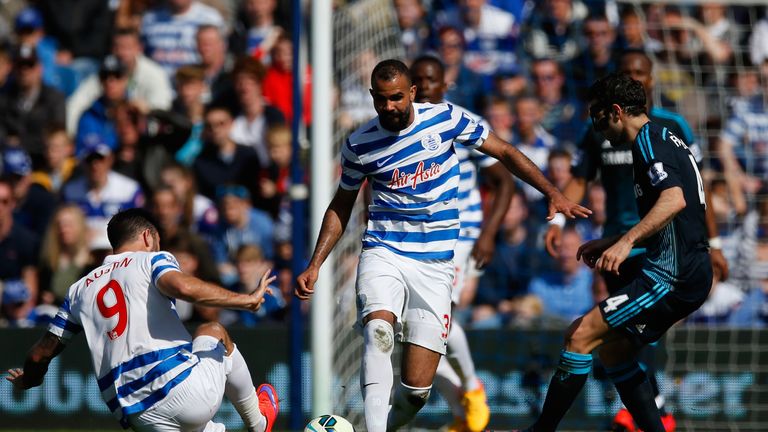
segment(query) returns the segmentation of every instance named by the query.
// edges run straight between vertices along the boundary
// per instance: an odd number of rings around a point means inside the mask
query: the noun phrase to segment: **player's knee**
[[[568,351],[583,354],[590,354],[595,347],[595,337],[589,325],[585,322],[583,318],[579,318],[570,325],[564,339],[564,345]]]
[[[381,353],[388,355],[392,353],[394,346],[394,333],[393,326],[387,321],[380,319],[371,319],[365,324],[363,332],[364,334],[364,342],[367,348],[372,348]]]
[[[195,332],[195,337],[202,336],[211,336],[221,341],[224,345],[228,353],[232,352],[233,348],[233,343],[226,329],[219,322],[208,322],[200,325]]]

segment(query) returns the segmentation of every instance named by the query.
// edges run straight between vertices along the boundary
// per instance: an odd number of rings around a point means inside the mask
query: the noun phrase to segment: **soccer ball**
[[[303,432],[354,432],[355,430],[352,424],[344,418],[338,415],[323,415],[310,421],[305,428]]]

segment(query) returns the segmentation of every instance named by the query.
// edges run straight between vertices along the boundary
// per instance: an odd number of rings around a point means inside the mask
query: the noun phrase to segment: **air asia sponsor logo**
[[[425,169],[424,162],[420,161],[417,166],[414,173],[406,173],[397,168],[393,171],[391,179],[387,186],[391,189],[398,189],[403,188],[409,185],[415,190],[418,185],[439,176],[442,166],[434,162],[431,163],[429,167]]]

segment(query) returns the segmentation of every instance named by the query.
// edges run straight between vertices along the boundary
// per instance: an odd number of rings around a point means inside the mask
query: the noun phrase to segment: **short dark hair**
[[[117,249],[135,238],[142,232],[147,229],[151,230],[154,233],[159,233],[158,224],[150,212],[142,208],[133,208],[116,213],[110,220],[107,227],[107,235],[110,243],[113,249]]]
[[[422,63],[431,64],[438,68],[439,71],[444,74],[445,72],[445,67],[442,61],[437,57],[433,55],[426,54],[418,57],[412,62],[411,67],[412,71],[418,64]]]
[[[373,69],[371,76],[371,82],[372,84],[378,81],[391,81],[399,76],[403,76],[407,79],[409,86],[412,82],[411,75],[409,69],[402,61],[395,59],[390,59],[379,62]]]
[[[629,115],[638,115],[646,112],[646,96],[644,88],[641,83],[622,73],[612,73],[597,80],[589,89],[589,99],[597,109],[604,109],[609,107],[614,104],[618,105]]]

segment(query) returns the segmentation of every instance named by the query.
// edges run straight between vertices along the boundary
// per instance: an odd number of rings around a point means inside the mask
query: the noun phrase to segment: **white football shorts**
[[[138,432],[225,432],[225,425],[211,421],[221,405],[227,376],[232,367],[231,359],[225,355],[225,347],[219,340],[211,336],[203,335],[194,339],[192,350],[199,360],[188,377],[171,391],[167,396],[145,411],[130,416],[129,420],[133,429]]]
[[[399,255],[383,247],[364,249],[360,257],[356,286],[359,323],[371,312],[385,310],[393,313],[397,320],[395,331],[401,341],[424,347],[441,354],[445,354],[447,337],[451,316],[451,290],[453,285],[454,269],[452,260],[433,260],[419,261]]]
[[[478,277],[483,274],[483,270],[478,269],[476,260],[471,256],[471,252],[474,246],[474,242],[466,241],[458,241],[454,252],[455,278],[451,297],[453,305],[459,305],[462,292],[468,279]]]

